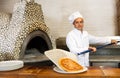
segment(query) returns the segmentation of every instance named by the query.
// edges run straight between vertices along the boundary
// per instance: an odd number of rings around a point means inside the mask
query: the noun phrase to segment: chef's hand
[[[97,48],[96,50],[96,47],[91,47],[91,45],[88,49],[93,51],[91,52],[96,52]]]
[[[117,40],[112,39],[111,42],[112,43],[114,43],[116,45],[117,44]]]

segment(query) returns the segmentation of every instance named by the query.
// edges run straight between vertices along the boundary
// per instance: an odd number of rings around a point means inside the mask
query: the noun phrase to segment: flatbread
[[[83,70],[83,67],[75,61],[70,58],[66,57],[62,57],[64,58],[60,58],[58,62],[59,66],[64,70],[68,72],[74,72],[78,71]]]

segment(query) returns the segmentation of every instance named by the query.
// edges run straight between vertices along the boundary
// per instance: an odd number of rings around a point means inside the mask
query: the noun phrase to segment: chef
[[[67,47],[69,48],[70,52],[71,52],[77,55],[78,60],[79,64],[85,66],[89,66],[89,52],[84,54],[78,55],[78,53],[82,52],[89,49],[93,51],[94,53],[96,50],[96,48],[88,45],[91,44],[104,44],[113,43],[117,43],[117,42],[116,40],[112,40],[106,37],[96,37],[91,35],[86,31],[82,28],[84,28],[84,19],[82,15],[77,11],[78,12],[75,12],[69,16],[69,21],[72,25],[73,23],[74,29],[67,34],[66,41]]]

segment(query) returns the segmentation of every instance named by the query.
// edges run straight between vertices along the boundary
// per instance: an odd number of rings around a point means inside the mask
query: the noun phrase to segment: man
[[[67,37],[66,38],[66,42],[67,46],[72,53],[76,54],[78,58],[78,60],[79,64],[85,66],[89,66],[89,53],[81,54],[82,55],[77,55],[78,53],[85,51],[89,49],[93,51],[94,53],[96,50],[96,48],[94,47],[89,46],[89,44],[104,44],[113,43],[117,43],[117,41],[115,40],[111,40],[105,37],[96,37],[89,34],[88,33],[87,31],[84,31],[84,19],[82,15],[78,12],[76,12],[72,14],[69,16],[69,19],[70,23],[74,25],[74,29],[68,33]]]

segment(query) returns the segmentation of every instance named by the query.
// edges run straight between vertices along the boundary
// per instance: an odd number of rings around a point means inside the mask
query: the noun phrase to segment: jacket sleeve
[[[88,47],[84,48],[81,48],[77,47],[77,43],[75,41],[74,37],[73,37],[69,35],[66,37],[66,42],[68,49],[69,47],[70,52],[74,53],[75,54],[80,53],[86,50],[88,50]]]
[[[102,44],[107,44],[111,43],[111,39],[110,39],[106,37],[96,37],[89,34],[89,40],[90,44],[99,44],[104,45]]]

